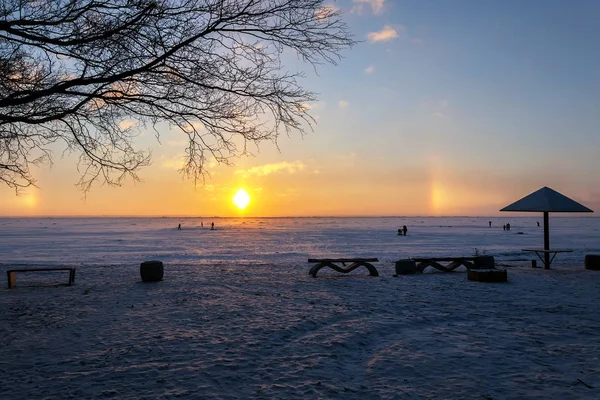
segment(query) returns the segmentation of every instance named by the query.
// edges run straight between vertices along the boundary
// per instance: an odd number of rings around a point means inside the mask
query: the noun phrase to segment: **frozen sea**
[[[549,270],[531,268],[532,255],[520,249],[543,246],[542,218],[507,216],[500,218],[138,218],[0,218],[0,278],[12,267],[77,265],[77,277],[74,286],[57,285],[67,281],[64,273],[17,274],[17,288],[0,287],[0,399],[5,400],[59,399],[567,399],[600,399],[600,272],[583,269],[584,254],[600,253],[600,218],[550,217],[550,247],[574,249],[573,253],[559,254]],[[469,282],[464,270],[448,273],[428,269],[426,273],[394,277],[394,261],[402,258],[434,256],[470,256],[476,253],[493,255],[500,266],[508,270],[508,283]],[[321,269],[318,278],[309,277],[307,257],[377,257],[380,277],[369,277],[361,267],[348,276]],[[165,280],[155,283],[140,282],[139,262],[155,259],[165,262]],[[407,237],[395,234],[402,225],[409,227]],[[511,223],[511,231],[501,229],[504,223]]]
[[[100,218],[0,218],[0,264],[57,264],[126,266],[150,259],[159,259],[167,264],[207,266],[223,263],[263,264],[267,263],[305,268],[307,258],[344,257],[378,257],[383,270],[391,269],[393,261],[409,257],[493,255],[499,263],[519,265],[534,258],[534,254],[521,252],[522,248],[543,248],[543,242],[543,222],[541,216],[516,218],[508,216],[506,218],[444,217],[403,218],[399,217],[359,218]],[[585,253],[600,253],[600,218],[550,217],[550,248],[573,248],[573,253],[558,254],[553,264],[557,268],[581,267]],[[397,236],[396,231],[404,225],[408,227],[407,237]],[[505,232],[501,226],[510,222],[511,230]],[[216,230],[209,230],[210,222],[215,222]],[[182,224],[182,231],[176,230],[178,223]]]

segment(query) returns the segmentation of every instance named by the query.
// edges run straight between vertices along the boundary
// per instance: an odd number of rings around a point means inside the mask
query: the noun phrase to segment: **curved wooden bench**
[[[368,269],[370,276],[379,276],[377,269],[370,262],[378,262],[378,258],[341,258],[339,259],[308,259],[308,263],[317,263],[309,270],[309,275],[316,277],[318,271],[325,267],[329,267],[338,272],[343,273],[348,273],[362,266],[366,267]],[[350,265],[346,267],[346,263],[351,263]],[[342,266],[336,265],[341,262]]]
[[[474,262],[476,257],[430,257],[428,258],[412,258],[417,264],[417,271],[422,273],[426,268],[430,266],[438,270],[445,272],[453,272],[457,268],[462,265],[463,265],[469,270],[474,268]],[[449,263],[445,266],[443,265],[439,262],[444,262]]]

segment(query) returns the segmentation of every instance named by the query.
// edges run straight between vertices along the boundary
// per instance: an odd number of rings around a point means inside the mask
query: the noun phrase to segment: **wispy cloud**
[[[324,5],[324,6],[317,9],[314,13],[315,18],[320,21],[329,18],[339,11],[338,7],[332,4],[327,4],[329,5]]]
[[[183,126],[182,125],[182,130],[187,133],[190,133],[194,131],[199,132],[200,132],[206,129],[205,128],[204,125],[200,122],[194,122],[194,123]]]
[[[124,120],[119,123],[119,128],[122,130],[127,130],[129,129],[137,126],[137,124],[135,121],[131,120]]]
[[[163,168],[172,169],[179,169],[183,168],[185,156],[183,155],[177,155],[170,158],[164,157],[166,156],[161,157],[161,165]]]
[[[354,5],[349,12],[359,15],[363,15],[365,11],[365,6],[370,7],[373,14],[380,15],[383,11],[385,0],[353,0]]]
[[[364,71],[366,72],[364,73],[371,74],[375,71],[375,67],[371,65],[372,66],[367,67]]]
[[[444,99],[440,100],[439,100],[435,106],[437,110],[432,114],[437,118],[444,118],[445,116],[445,112],[448,106],[448,100]]]
[[[269,164],[253,167],[249,169],[236,171],[235,174],[241,174],[246,177],[252,175],[260,176],[264,176],[280,172],[285,172],[289,174],[294,174],[304,169],[305,165],[300,161],[296,161],[294,162],[285,162]]]
[[[371,43],[384,42],[394,39],[399,37],[399,32],[403,31],[405,27],[394,27],[390,25],[385,25],[383,29],[379,31],[375,32],[370,32],[366,35]]]
[[[344,109],[348,107],[349,106],[349,102],[345,100],[341,100],[338,102],[338,106],[340,109]]]

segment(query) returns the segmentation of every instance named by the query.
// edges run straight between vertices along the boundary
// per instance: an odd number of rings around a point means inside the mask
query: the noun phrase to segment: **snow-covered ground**
[[[583,269],[583,255],[600,252],[600,218],[551,218],[551,246],[573,248],[573,253],[559,254],[550,271],[530,268],[531,255],[520,251],[524,247],[542,247],[542,228],[537,228],[536,218],[316,218],[262,219],[80,218],[0,219],[0,277],[13,266],[77,265],[75,286],[54,286],[67,281],[67,273],[20,274],[15,289],[0,288],[0,399],[183,398],[352,398],[521,399],[525,398],[600,399],[600,272]],[[393,278],[395,259],[433,255],[470,256],[475,253],[492,255],[508,271],[509,283],[495,284],[468,281],[465,273],[427,273]],[[366,270],[359,269],[347,277],[323,269],[315,280],[308,275],[307,257],[378,257],[379,278],[365,276]],[[141,283],[138,263],[157,258],[165,263],[165,280],[158,283]],[[408,236],[398,237],[395,230],[407,224]],[[511,231],[502,231],[505,222],[511,222]],[[208,229],[214,220],[216,231]]]

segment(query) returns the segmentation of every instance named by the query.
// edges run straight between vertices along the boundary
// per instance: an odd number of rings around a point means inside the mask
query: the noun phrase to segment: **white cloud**
[[[403,31],[404,27],[395,28],[390,25],[385,25],[383,29],[379,31],[375,32],[370,32],[366,35],[371,43],[382,42],[388,41],[399,37],[399,31]]]
[[[264,176],[279,172],[286,172],[289,174],[293,174],[302,170],[306,167],[301,161],[296,161],[291,163],[287,162],[276,163],[253,167],[249,169],[245,170],[239,170],[234,173],[237,174],[243,174],[244,176],[255,175],[260,176]]]
[[[344,109],[348,107],[349,103],[349,102],[345,100],[341,100],[338,102],[338,106],[340,109]]]
[[[183,155],[177,155],[170,158],[164,157],[166,156],[161,157],[161,165],[163,168],[172,169],[182,169],[185,163],[185,156]]]
[[[131,120],[124,120],[119,123],[119,128],[122,130],[126,130],[135,127],[137,127],[137,123],[135,121]]]
[[[380,15],[383,11],[385,0],[353,0],[354,5],[349,12],[360,15],[363,15],[365,10],[365,6],[370,6],[371,10],[373,14]]]
[[[317,9],[314,14],[315,18],[319,21],[324,20],[330,17],[335,13],[339,11],[338,7],[332,4],[329,4],[324,6]]]
[[[187,133],[192,133],[193,131],[200,132],[204,130],[206,130],[205,129],[204,125],[200,122],[194,122],[194,123],[183,126],[182,125],[182,130]]]
[[[370,74],[371,74],[375,71],[375,67],[371,65],[372,66],[370,66],[365,69],[365,73]]]

